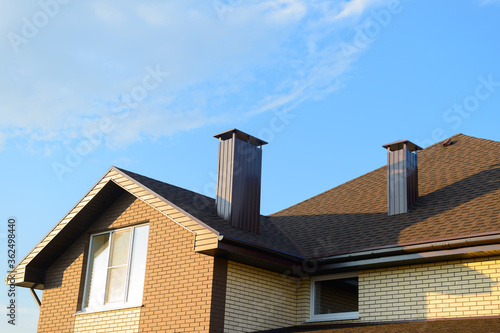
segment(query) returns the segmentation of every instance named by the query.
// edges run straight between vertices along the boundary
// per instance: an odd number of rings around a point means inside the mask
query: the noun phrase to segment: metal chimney
[[[232,225],[241,229],[258,234],[260,225],[261,172],[262,166],[262,146],[268,143],[236,129],[233,129],[214,136],[219,139],[219,151],[216,202],[217,214]]]
[[[388,215],[393,215],[407,213],[410,208],[418,198],[418,157],[416,151],[423,149],[419,146],[407,140],[402,140],[382,146],[388,150],[387,161],[388,159],[387,170],[388,194]]]

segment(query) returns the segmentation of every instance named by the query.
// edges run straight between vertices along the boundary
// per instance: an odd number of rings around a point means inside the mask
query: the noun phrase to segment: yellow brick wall
[[[85,251],[88,251],[90,234],[97,232],[125,227],[147,221],[149,216],[148,212],[152,210],[150,207],[128,194],[124,194],[119,198],[90,226],[88,230],[79,237],[47,270],[37,333],[69,332],[73,332],[75,321],[75,313],[81,309],[85,279],[86,259]]]
[[[76,315],[74,333],[109,333],[113,332],[130,333],[134,333],[139,332],[139,324],[141,307],[127,309],[101,312]]]
[[[81,308],[90,235],[97,232],[121,228],[146,222],[150,225],[143,302],[143,308],[135,309],[133,314],[127,313],[127,318],[136,325],[139,321],[139,332],[205,332],[209,332],[210,325],[217,327],[217,322],[222,317],[219,310],[214,308],[218,296],[212,294],[212,287],[217,282],[214,278],[225,274],[224,261],[217,261],[212,257],[194,252],[193,247],[194,235],[145,203],[129,194],[123,194],[102,214],[92,224],[47,270],[38,329],[38,333],[70,332],[82,332],[81,324],[93,321],[99,314],[75,315]],[[102,312],[99,318],[101,326],[116,328],[125,312],[119,312],[118,319],[108,315],[114,312]],[[101,329],[97,332],[107,332]],[[211,332],[221,332],[216,329]]]
[[[276,273],[229,261],[228,266],[226,297],[226,307],[224,331],[229,333],[246,332],[292,326],[297,323],[297,292],[300,282],[296,279],[287,277],[282,274]]]
[[[140,333],[165,332],[208,333],[211,319],[212,295],[212,290],[215,262],[213,257],[194,252],[193,247],[194,235],[176,224],[157,212],[151,212],[150,217],[150,230],[143,302],[144,306],[141,311],[140,326]]]
[[[381,269],[360,272],[359,277],[360,289],[360,321],[366,322],[375,321],[393,321],[467,317],[488,316],[500,316],[500,289],[498,283],[500,279],[500,257],[490,257],[438,263],[434,263],[393,268]]]
[[[298,281],[297,286],[297,315],[296,326],[304,322],[309,319],[310,315],[310,310],[311,278],[305,278]]]

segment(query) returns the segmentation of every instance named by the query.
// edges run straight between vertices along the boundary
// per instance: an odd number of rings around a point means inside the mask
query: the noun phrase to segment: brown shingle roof
[[[459,134],[451,138],[455,144],[445,147],[438,143],[419,152],[419,198],[409,213],[387,217],[387,179],[385,166],[277,213],[271,216],[271,220],[299,244],[308,256],[320,256],[356,252],[363,249],[430,241],[436,239],[469,235],[500,231],[500,143]]]
[[[382,167],[266,218],[262,215],[260,236],[243,231],[230,225],[215,213],[215,200],[197,193],[124,170],[120,170],[165,198],[223,235],[239,239],[254,244],[303,256],[313,257],[355,252],[366,249],[430,241],[443,238],[465,236],[500,231],[500,143],[459,134],[451,138],[454,143],[447,147],[436,144],[419,152],[419,198],[409,213],[387,216],[387,183],[386,166]]]
[[[215,203],[215,199],[166,183],[147,177],[122,169],[118,169],[144,186],[155,192],[204,223],[210,227],[216,230],[222,235],[241,240],[260,246],[294,254],[300,254],[300,249],[283,233],[279,229],[274,223],[270,222],[268,217],[261,216],[260,236],[232,226],[222,218],[217,215]]]

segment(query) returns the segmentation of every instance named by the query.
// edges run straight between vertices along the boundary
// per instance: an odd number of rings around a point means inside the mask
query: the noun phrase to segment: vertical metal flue
[[[387,161],[388,159],[387,168],[388,200],[388,215],[393,215],[406,213],[418,198],[418,158],[416,151],[423,149],[407,140],[402,140],[382,146],[388,150]]]
[[[258,234],[260,225],[260,208],[261,186],[262,160],[262,147],[266,142],[235,129],[213,136],[219,139],[219,151],[216,202],[216,207],[218,215],[228,221],[231,225],[250,232]]]

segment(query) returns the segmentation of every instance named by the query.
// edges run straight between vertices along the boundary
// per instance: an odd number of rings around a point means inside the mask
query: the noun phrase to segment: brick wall
[[[74,320],[74,315],[78,309],[79,294],[83,262],[83,256],[85,240],[82,238],[75,243],[57,260],[51,266],[46,273],[45,288],[44,288],[37,332],[42,333],[65,332],[73,332]]]
[[[148,252],[143,301],[144,306],[141,313],[140,326],[140,332],[209,332],[210,325],[213,276],[215,262],[213,257],[193,252],[193,234],[172,222],[162,215],[156,214],[155,219],[150,222],[150,244]]]
[[[315,324],[330,324],[364,322],[373,322],[460,318],[484,316],[500,316],[500,257],[491,257],[414,265],[380,269],[368,270],[359,272],[359,320],[351,320],[328,322],[319,322]],[[298,290],[298,320],[302,322],[309,318],[309,284],[303,284]]]
[[[297,325],[302,323],[309,319],[310,315],[310,310],[311,278],[305,278],[298,281],[297,288]]]
[[[468,317],[500,315],[500,291],[498,283],[500,279],[500,257],[491,257],[439,263],[434,263],[393,268],[373,270],[360,273],[360,320],[365,321],[389,321]]]
[[[89,244],[90,234],[107,230],[115,229],[146,222],[150,224],[148,250],[143,301],[143,306],[140,310],[140,318],[137,317],[137,309],[127,314],[127,318],[140,323],[140,332],[209,332],[210,320],[214,322],[213,328],[210,332],[222,332],[224,314],[219,311],[225,300],[220,297],[212,297],[212,286],[217,286],[219,293],[224,293],[225,261],[197,253],[193,251],[194,235],[181,227],[151,207],[128,193],[124,193],[96,220],[86,232],[82,235],[47,269],[38,329],[38,333],[51,332],[78,332],[86,329],[80,324],[86,324],[99,317],[102,325],[115,325],[117,319],[113,319],[105,313],[74,316],[81,308],[86,266],[86,258]],[[116,312],[121,315],[126,312]]]
[[[101,312],[77,315],[75,319],[75,326],[74,333],[110,333],[114,332],[127,333],[135,333],[139,332],[140,307],[136,308]]]
[[[193,235],[148,205],[126,193],[118,199],[47,269],[38,332],[77,332],[82,329],[79,324],[92,322],[92,316],[75,315],[81,306],[90,233],[119,228],[146,222],[150,223],[150,237],[142,309],[137,320],[137,309],[131,317],[140,322],[140,332],[222,332],[224,323],[226,332],[245,332],[297,325],[309,318],[309,279],[299,280],[285,277],[280,274],[200,254],[193,251]],[[360,322],[413,320],[500,315],[500,257],[484,258],[363,271],[359,272],[360,294]]]
[[[226,297],[225,332],[247,332],[292,326],[297,323],[297,292],[298,280],[284,276],[280,274],[229,261],[228,267]]]
[[[142,222],[147,220],[147,211],[149,207],[128,194],[124,194],[99,217],[91,226],[86,233],[82,235],[47,269],[41,309],[38,328],[38,332],[73,332],[75,319],[74,314],[81,309],[86,266],[86,256],[89,244],[90,234],[110,229],[121,228]]]

